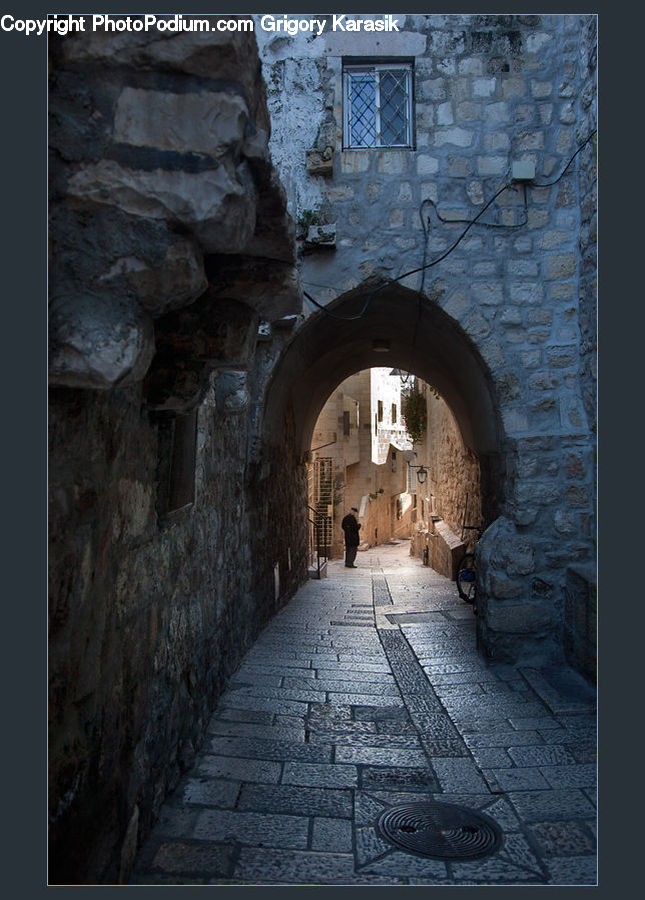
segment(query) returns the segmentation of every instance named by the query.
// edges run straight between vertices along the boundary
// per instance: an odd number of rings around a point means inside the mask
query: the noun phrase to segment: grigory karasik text
[[[254,18],[241,16],[227,17],[214,15],[206,18],[191,17],[180,14],[161,16],[150,14],[120,16],[111,14],[73,15],[50,15],[42,19],[20,18],[5,13],[0,19],[0,30],[29,36],[52,32],[64,36],[70,33],[91,31],[122,32],[147,32],[153,30],[168,32],[253,32],[257,26]],[[301,32],[319,36],[325,31],[356,32],[400,32],[399,21],[390,14],[367,18],[345,14],[330,14],[325,18],[265,14],[259,17],[259,26],[263,31],[284,33],[293,36]]]

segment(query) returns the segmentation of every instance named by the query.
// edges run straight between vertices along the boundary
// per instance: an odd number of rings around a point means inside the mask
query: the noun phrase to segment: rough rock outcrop
[[[244,302],[265,318],[279,318],[300,309],[300,294],[295,269],[294,228],[286,212],[285,193],[272,167],[267,148],[269,123],[253,34],[101,32],[52,40],[51,129],[51,225],[52,245],[50,347],[51,384],[99,389],[142,379],[153,356],[150,322],[203,296],[207,287],[205,258],[233,256],[240,269],[240,287],[225,295]],[[283,264],[273,306],[267,286],[275,287],[275,275],[268,280],[261,259],[279,259]],[[247,257],[256,262],[252,273],[246,265]],[[210,320],[219,313],[203,307]],[[87,297],[99,295],[93,307]],[[228,265],[227,285],[233,280]]]
[[[522,533],[510,519],[501,516],[484,532],[476,547],[478,575],[477,602],[479,612],[478,621],[479,639],[484,638],[488,655],[498,659],[513,659],[523,635],[530,636],[532,647],[540,635],[547,639],[554,626],[553,609],[549,601],[553,586],[536,576],[535,552],[531,536]]]
[[[111,33],[101,31],[50,39],[50,462],[49,771],[50,805],[49,884],[86,884],[126,882],[136,850],[203,738],[212,708],[245,647],[306,575],[306,529],[297,502],[303,491],[301,467],[281,449],[256,472],[247,457],[271,363],[256,349],[259,315],[269,321],[300,312],[293,225],[267,150],[269,123],[254,36],[236,33]],[[280,566],[281,595],[275,595],[275,567]]]

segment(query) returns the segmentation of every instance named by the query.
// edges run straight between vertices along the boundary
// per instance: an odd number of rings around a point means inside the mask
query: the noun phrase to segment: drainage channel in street
[[[484,814],[463,806],[438,802],[401,803],[383,811],[375,825],[382,838],[409,853],[444,861],[481,859],[498,851],[504,844],[503,832],[496,822]],[[468,749],[433,689],[405,636],[398,627],[398,620],[409,619],[404,613],[385,617],[396,629],[377,629],[378,636],[409,715],[417,732],[432,776],[437,778],[431,761],[432,757],[464,757],[469,755]],[[375,607],[394,603],[387,580],[381,570],[372,572],[372,592]]]

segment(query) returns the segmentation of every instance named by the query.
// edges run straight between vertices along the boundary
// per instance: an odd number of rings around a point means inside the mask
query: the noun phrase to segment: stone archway
[[[288,422],[296,456],[302,462],[307,452],[317,416],[331,392],[347,377],[363,369],[387,365],[403,368],[436,387],[455,417],[465,445],[476,454],[480,465],[483,520],[489,524],[503,519],[507,494],[507,448],[492,375],[473,342],[462,329],[438,304],[399,284],[392,283],[385,286],[367,284],[345,294],[326,309],[311,316],[291,340],[275,366],[266,392],[263,424],[264,458],[269,458],[284,441],[284,426]],[[483,652],[494,655],[487,639],[489,632],[485,619],[479,630]],[[372,296],[364,315],[352,319],[363,307],[371,292]],[[489,606],[483,605],[485,617]]]
[[[310,317],[285,350],[275,368],[267,390],[264,417],[264,440],[269,445],[280,443],[284,417],[292,418],[297,452],[306,453],[317,417],[328,396],[346,377],[362,369],[385,365],[403,368],[436,387],[454,414],[466,446],[478,455],[482,472],[482,499],[486,521],[491,522],[502,513],[505,496],[504,437],[492,378],[474,343],[439,305],[396,283],[384,286],[366,284],[345,294],[327,308],[330,315],[321,311]],[[371,291],[373,296],[364,315],[355,319],[348,318],[362,309]]]

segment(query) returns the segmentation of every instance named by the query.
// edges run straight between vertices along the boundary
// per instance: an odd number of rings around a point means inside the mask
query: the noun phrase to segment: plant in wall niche
[[[402,396],[402,417],[407,431],[413,443],[418,443],[422,440],[426,430],[427,424],[427,411],[425,395],[420,391],[412,389],[407,393]]]
[[[297,221],[299,231],[301,235],[306,235],[309,228],[313,225],[320,224],[320,218],[319,214],[316,210],[308,209],[303,209],[300,214]]]

